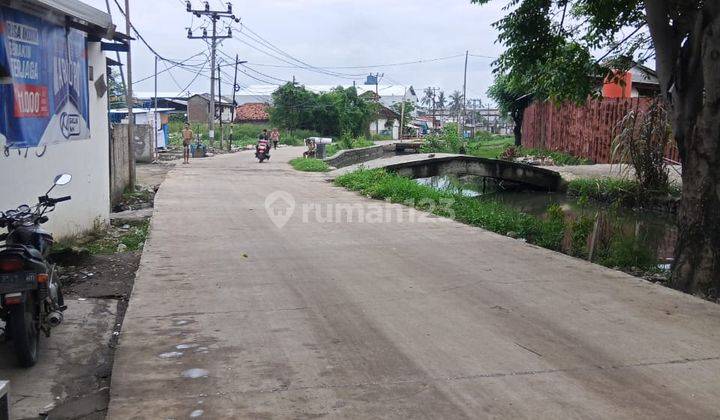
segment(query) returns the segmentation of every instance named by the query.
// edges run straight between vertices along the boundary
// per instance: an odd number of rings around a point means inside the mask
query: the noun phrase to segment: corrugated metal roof
[[[81,19],[91,24],[104,28],[108,28],[112,25],[112,21],[110,15],[104,12],[86,4],[78,0],[30,0],[31,4],[33,2],[38,3],[75,18]]]

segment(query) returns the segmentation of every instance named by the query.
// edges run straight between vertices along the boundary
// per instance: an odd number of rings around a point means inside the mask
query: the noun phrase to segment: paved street
[[[146,245],[115,358],[109,419],[226,418],[598,418],[709,419],[720,414],[720,307],[608,269],[478,229],[437,218],[423,217],[412,222],[409,208],[388,205],[388,219],[373,212],[383,204],[331,185],[324,174],[296,173],[284,162],[301,153],[302,148],[283,148],[261,166],[247,151],[175,166],[157,195],[151,235]],[[340,204],[367,212],[364,219],[340,220],[327,208]],[[282,202],[289,195],[276,193],[271,220],[264,206],[268,193],[285,190],[295,202]],[[281,229],[282,215],[295,210]]]

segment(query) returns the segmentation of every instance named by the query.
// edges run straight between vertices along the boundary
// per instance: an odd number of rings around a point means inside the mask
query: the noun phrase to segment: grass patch
[[[638,206],[669,198],[676,198],[680,197],[680,191],[679,187],[675,185],[671,185],[661,190],[651,192],[643,197],[639,183],[634,180],[615,178],[583,178],[573,180],[568,183],[568,188],[567,193],[572,196],[587,197],[598,201],[609,202],[616,202],[628,206]]]
[[[57,251],[74,247],[87,249],[92,254],[111,254],[116,253],[120,244],[122,244],[126,247],[126,251],[138,251],[142,249],[149,233],[149,221],[147,220],[126,225],[125,228],[108,226],[103,224],[98,223],[90,230],[80,235],[64,237],[53,245],[53,251]]]
[[[538,157],[548,157],[552,159],[556,165],[560,166],[571,165],[590,165],[594,163],[592,160],[585,158],[577,157],[567,153],[562,152],[528,148],[523,148],[521,147],[519,152],[520,156],[526,156],[528,155]]]
[[[362,169],[339,177],[334,181],[337,185],[360,192],[372,198],[386,200],[411,206],[444,217],[448,217],[473,226],[478,226],[497,233],[525,238],[529,242],[550,249],[560,249],[565,228],[563,213],[560,208],[552,209],[548,218],[543,219],[523,213],[508,207],[494,200],[482,200],[465,196],[448,191],[438,190],[428,186],[421,185],[409,179],[379,169],[371,170]]]
[[[318,159],[299,157],[301,158],[296,158],[290,161],[291,166],[295,169],[299,171],[310,172],[325,172],[329,171],[329,165],[323,161]]]
[[[596,218],[583,215],[577,217],[565,213],[559,205],[550,205],[545,216],[539,217],[524,213],[490,198],[467,197],[452,190],[440,190],[388,172],[382,169],[361,169],[336,178],[335,184],[361,193],[371,198],[403,204],[441,216],[450,218],[469,225],[476,226],[501,234],[517,238],[523,238],[529,243],[582,258],[588,258],[588,243]],[[649,273],[655,270],[657,262],[653,251],[639,238],[625,235],[616,214],[608,219],[611,231],[606,238],[598,241],[594,261],[608,267],[634,271],[639,269]]]

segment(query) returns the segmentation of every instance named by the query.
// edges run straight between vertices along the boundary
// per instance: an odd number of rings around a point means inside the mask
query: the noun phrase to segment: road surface
[[[116,354],[108,419],[225,418],[592,418],[709,419],[720,415],[720,306],[587,262],[443,219],[413,215],[408,208],[389,205],[378,218],[377,208],[385,205],[329,184],[323,174],[296,173],[284,162],[301,153],[300,147],[277,150],[269,163],[258,164],[249,153],[220,156],[175,167],[156,196],[155,214]],[[347,220],[347,208],[366,211]],[[277,192],[271,198],[271,213],[264,208],[268,193]],[[339,222],[331,209],[343,204]],[[317,215],[310,205],[320,205]]]

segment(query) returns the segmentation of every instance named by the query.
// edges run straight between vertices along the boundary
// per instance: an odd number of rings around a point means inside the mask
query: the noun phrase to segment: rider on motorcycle
[[[262,144],[264,147],[265,155],[268,159],[270,156],[270,144],[268,139],[267,130],[265,130],[260,134],[258,142],[256,146],[256,154],[259,154],[260,148]]]

